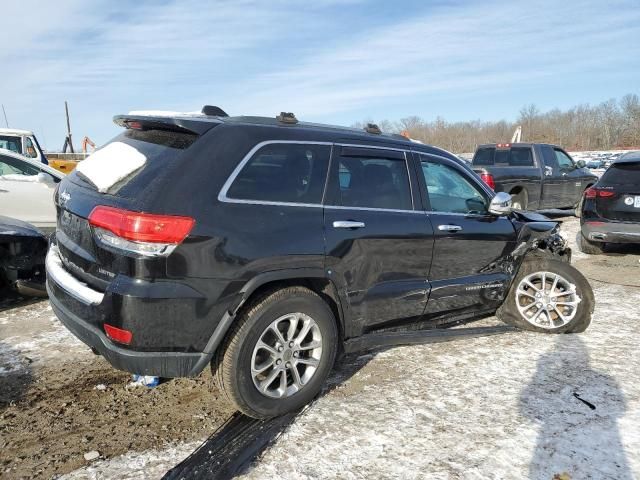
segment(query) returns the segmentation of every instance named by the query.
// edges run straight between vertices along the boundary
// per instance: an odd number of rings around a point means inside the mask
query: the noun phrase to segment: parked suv
[[[467,165],[448,152],[394,135],[384,135],[373,124],[362,130],[302,123],[286,113],[275,118],[227,117],[220,109],[204,108],[213,114],[164,116],[122,115],[114,119],[125,130],[63,180],[54,198],[58,211],[58,231],[47,258],[48,289],[53,309],[62,322],[77,336],[117,368],[141,374],[168,377],[197,376],[208,364],[231,401],[243,412],[254,417],[271,417],[303,406],[319,392],[339,351],[351,351],[402,330],[443,326],[493,314],[519,327],[541,332],[581,332],[588,326],[594,305],[593,293],[584,277],[569,265],[570,251],[557,232],[557,224],[538,214],[511,212],[509,195],[493,193]]]
[[[613,243],[640,244],[640,152],[629,152],[614,161],[596,184],[585,192],[581,215],[581,224],[580,247],[583,252],[590,254],[601,254],[606,243]]]

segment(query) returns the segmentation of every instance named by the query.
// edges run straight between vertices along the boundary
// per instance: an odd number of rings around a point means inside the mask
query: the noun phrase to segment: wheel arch
[[[194,367],[190,373],[191,377],[197,375],[210,363],[216,352],[228,334],[239,312],[254,299],[262,293],[272,289],[278,289],[293,286],[304,286],[317,294],[326,302],[333,312],[338,332],[339,344],[339,351],[343,349],[343,343],[345,339],[345,333],[344,314],[338,291],[334,283],[324,274],[324,270],[320,268],[297,268],[278,270],[259,274],[247,282],[238,293],[238,298],[224,315],[214,330],[206,345],[201,359]]]

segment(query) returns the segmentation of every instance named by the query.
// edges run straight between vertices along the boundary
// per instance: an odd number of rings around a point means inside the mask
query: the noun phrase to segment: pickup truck
[[[32,131],[4,128],[0,128],[0,149],[8,150],[34,160],[43,164],[48,165],[48,161],[35,136]]]
[[[587,169],[584,161],[575,162],[563,149],[555,145],[534,143],[499,143],[480,145],[476,151],[472,161],[473,170],[496,192],[505,192],[511,195],[513,208],[521,210],[531,210],[573,208],[578,206],[585,190],[597,182],[598,178]]]

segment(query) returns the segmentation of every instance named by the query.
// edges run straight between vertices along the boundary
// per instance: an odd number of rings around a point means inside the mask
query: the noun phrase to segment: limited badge
[[[634,198],[632,197],[626,197],[624,201],[626,205],[630,206],[634,204]]]

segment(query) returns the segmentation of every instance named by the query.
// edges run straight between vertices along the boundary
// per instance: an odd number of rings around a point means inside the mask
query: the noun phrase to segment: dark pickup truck
[[[587,170],[583,161],[576,162],[561,148],[555,145],[531,143],[480,144],[472,161],[473,170],[492,188],[497,192],[503,191],[511,194],[514,209],[526,210],[566,208],[576,207],[580,202],[586,189],[595,184],[598,178]]]

